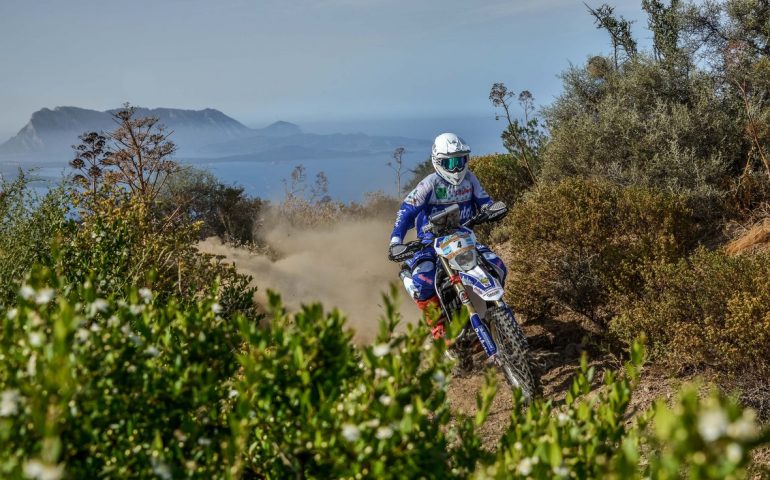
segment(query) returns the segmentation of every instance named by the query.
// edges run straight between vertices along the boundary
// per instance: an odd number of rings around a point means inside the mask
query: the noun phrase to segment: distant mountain
[[[396,147],[404,147],[411,151],[428,150],[429,141],[393,136],[371,136],[363,134],[333,134],[323,135],[304,132],[298,125],[284,121],[278,121],[264,128],[252,129],[215,109],[187,110],[164,108],[149,109],[137,108],[137,117],[154,116],[173,133],[170,138],[178,146],[177,157],[183,159],[205,158],[210,160],[239,158],[254,161],[274,160],[278,161],[328,159],[377,154],[390,154]],[[12,161],[32,163],[53,162],[62,164],[72,156],[72,145],[78,143],[78,136],[91,131],[107,132],[115,129],[113,114],[117,109],[102,112],[74,107],[57,107],[53,109],[45,108],[34,113],[28,123],[13,137],[0,145],[0,161],[8,164]]]
[[[75,107],[57,107],[52,110],[45,108],[32,114],[30,121],[21,129],[17,135],[0,145],[0,154],[29,155],[44,157],[70,155],[72,145],[78,143],[78,136],[90,131],[111,131],[116,127],[112,115],[117,109],[103,112]],[[219,111],[214,109],[188,110],[165,108],[148,109],[144,108],[137,108],[137,117],[152,116],[159,118],[160,122],[173,132],[172,138],[180,149],[180,154],[194,151],[203,145],[235,139],[249,134],[253,131],[244,125]]]
[[[303,133],[301,129],[298,125],[284,121],[278,121],[266,127],[252,130],[252,133],[263,136],[272,137],[281,137],[294,135],[298,135]]]

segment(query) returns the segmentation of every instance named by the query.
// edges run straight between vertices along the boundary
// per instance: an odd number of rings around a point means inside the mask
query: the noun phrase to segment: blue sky
[[[596,29],[582,2],[573,0],[251,0],[131,0],[1,0],[0,13],[0,142],[17,131],[36,109],[66,104],[103,110],[128,102],[148,107],[217,108],[251,126],[260,126],[279,119],[304,122],[489,115],[494,114],[487,98],[492,82],[504,82],[513,90],[530,89],[539,104],[548,103],[561,90],[557,74],[571,63],[583,63],[589,54],[610,52],[607,34]],[[637,21],[634,30],[643,45],[650,42],[639,0],[611,1],[618,13]]]

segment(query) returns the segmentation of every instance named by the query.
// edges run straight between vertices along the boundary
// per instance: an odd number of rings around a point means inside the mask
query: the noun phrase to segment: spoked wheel
[[[540,387],[539,376],[534,371],[526,337],[517,322],[507,310],[501,307],[492,307],[487,312],[486,318],[489,324],[493,338],[498,347],[498,364],[508,383],[514,388],[521,390],[525,402],[529,403],[540,394]]]

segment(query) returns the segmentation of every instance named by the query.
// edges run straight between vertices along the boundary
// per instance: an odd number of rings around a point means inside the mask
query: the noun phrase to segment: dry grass
[[[725,247],[725,252],[729,255],[736,255],[744,253],[753,253],[770,249],[770,217],[768,217],[753,224],[753,225],[739,233],[739,236],[730,242]]]

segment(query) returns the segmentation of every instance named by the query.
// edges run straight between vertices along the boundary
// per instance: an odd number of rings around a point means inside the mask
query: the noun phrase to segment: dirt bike
[[[433,233],[434,238],[431,244],[426,244],[419,240],[393,246],[389,253],[389,260],[402,263],[424,248],[434,248],[438,259],[434,283],[445,319],[450,322],[465,306],[470,319],[455,339],[454,344],[461,355],[466,355],[474,340],[478,340],[489,358],[498,366],[511,386],[521,390],[525,401],[529,401],[539,394],[539,379],[532,367],[528,342],[513,313],[502,299],[504,290],[498,279],[490,273],[494,269],[478,251],[476,238],[471,228],[476,225],[501,219],[507,214],[507,206],[502,202],[496,202],[476,215],[464,224],[460,223],[460,209],[456,204],[430,217],[423,231]],[[411,272],[404,263],[400,275],[410,293]]]

